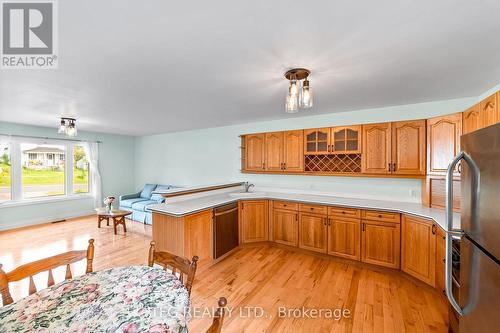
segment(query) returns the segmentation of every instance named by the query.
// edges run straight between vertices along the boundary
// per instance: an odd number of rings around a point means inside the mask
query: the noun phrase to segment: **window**
[[[73,192],[77,194],[80,193],[90,193],[89,184],[89,163],[83,147],[76,144],[73,148]]]
[[[9,144],[0,142],[0,202],[5,201],[11,200],[11,164]]]
[[[83,144],[68,141],[45,139],[45,140],[12,138],[8,141],[0,138],[0,202],[10,201],[15,202],[20,202],[24,200],[48,200],[83,194],[88,194],[92,191],[90,183],[90,166]]]
[[[54,159],[55,154],[65,154],[65,146],[61,145],[56,145],[23,143],[20,145],[21,151],[22,170],[21,177],[22,188],[21,190],[23,198],[31,198],[55,196],[65,195],[65,165],[64,161],[58,161]],[[34,160],[30,158],[29,154],[36,154],[41,158]]]

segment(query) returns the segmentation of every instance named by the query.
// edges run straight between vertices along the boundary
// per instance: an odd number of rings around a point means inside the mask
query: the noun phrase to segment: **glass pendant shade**
[[[298,97],[299,96],[295,95],[288,94],[286,98],[286,105],[285,103],[287,113],[296,113],[298,110]]]
[[[66,125],[64,120],[61,120],[60,125],[58,129],[58,133],[61,134],[67,133],[66,132]]]
[[[77,134],[77,130],[74,123],[70,123],[68,126],[66,133],[67,135],[71,137],[75,137]]]
[[[300,102],[300,108],[311,108],[313,105],[313,96],[312,91],[309,84],[309,81],[306,79],[303,84],[301,91],[299,102]]]
[[[292,80],[291,82],[290,80],[289,94],[293,96],[297,96],[299,92],[299,89],[298,84],[296,80]]]

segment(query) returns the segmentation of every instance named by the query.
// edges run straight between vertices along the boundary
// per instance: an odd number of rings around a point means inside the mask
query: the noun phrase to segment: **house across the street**
[[[56,167],[63,167],[65,163],[65,151],[59,148],[55,147],[46,147],[42,146],[31,149],[24,150],[22,156],[22,166],[33,169],[46,169]]]

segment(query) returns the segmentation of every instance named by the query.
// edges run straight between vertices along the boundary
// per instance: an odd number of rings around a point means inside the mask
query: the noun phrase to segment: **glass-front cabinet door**
[[[356,154],[361,152],[361,126],[349,126],[345,127],[335,127],[331,129],[332,133],[331,134],[332,141],[331,146],[331,152],[337,154]]]
[[[314,129],[304,130],[304,153],[307,155],[328,154],[330,149],[329,150],[330,144],[330,128],[322,128],[318,129]]]

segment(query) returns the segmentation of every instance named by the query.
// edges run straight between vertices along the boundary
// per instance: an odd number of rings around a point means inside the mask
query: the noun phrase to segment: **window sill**
[[[48,197],[42,198],[38,198],[28,199],[17,201],[10,201],[0,202],[0,208],[13,207],[32,205],[50,203],[69,201],[87,199],[93,198],[93,195],[89,194],[81,194],[77,195],[71,195],[58,197],[46,198]]]

